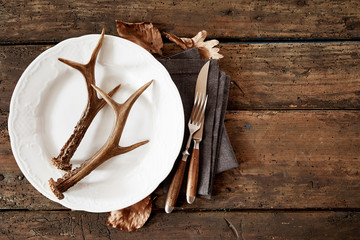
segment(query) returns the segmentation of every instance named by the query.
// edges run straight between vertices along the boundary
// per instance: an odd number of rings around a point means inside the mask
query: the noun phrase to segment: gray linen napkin
[[[223,172],[232,168],[238,167],[238,163],[236,158],[224,124],[225,123],[221,122],[222,126],[220,128],[220,137],[218,145],[218,160],[215,167],[215,174]],[[186,50],[175,54],[168,57],[170,59],[202,59],[197,48],[191,48],[193,49]],[[225,114],[228,98],[229,92],[230,76],[225,76],[227,77],[225,86],[224,87],[223,98],[223,102],[221,112],[222,116],[219,118],[223,119]],[[219,86],[219,91],[221,94],[222,90]],[[220,74],[224,74],[222,71]],[[219,80],[222,81],[223,79]]]
[[[199,172],[198,193],[199,197],[210,198],[215,174],[238,166],[238,164],[232,148],[223,122],[225,114],[227,103],[230,79],[225,73],[219,71],[218,60],[210,60],[210,64],[207,89],[208,99],[208,103],[206,111],[203,139],[200,145],[200,165]],[[198,73],[207,60],[201,60],[198,51],[194,48],[171,56],[165,59],[157,59],[163,64],[170,74],[180,93],[184,108],[185,121],[188,121],[193,106],[195,87]],[[166,191],[176,170],[176,166],[163,184]],[[182,149],[184,149],[189,133],[186,127]],[[187,177],[185,175],[182,189],[186,188]],[[177,162],[182,158],[180,153]]]

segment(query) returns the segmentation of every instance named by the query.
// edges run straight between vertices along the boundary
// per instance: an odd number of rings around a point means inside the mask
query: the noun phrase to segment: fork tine
[[[206,100],[205,94],[200,94],[200,98],[199,103],[197,107],[197,112],[195,113],[197,113],[195,118],[194,121],[196,124],[200,124],[201,122],[201,118],[203,114],[203,110],[207,99]]]
[[[207,94],[203,105],[201,111],[201,116],[199,122],[202,122],[204,118],[206,106],[207,104],[208,96]]]
[[[194,115],[193,113],[191,120],[193,121],[191,122],[195,122],[197,121],[197,117],[198,117],[201,104],[202,100],[201,93],[197,93],[197,101],[194,106]]]
[[[194,120],[197,124],[198,123],[199,117],[201,114],[201,107],[203,103],[203,97],[201,92],[200,95],[199,103],[198,103],[196,115]]]
[[[198,100],[198,97],[199,93],[197,92],[195,96],[193,107],[190,117],[189,121],[193,121],[195,113]]]
[[[183,179],[184,173],[186,166],[186,162],[187,158],[190,154],[188,150],[189,150],[190,145],[193,138],[193,134],[201,128],[202,121],[207,101],[207,95],[205,98],[205,93],[196,92],[194,101],[194,105],[188,123],[189,135],[185,149],[183,152],[183,156],[180,162],[170,185],[166,200],[165,209],[166,212],[169,213],[174,209],[175,203],[179,194],[179,193]]]

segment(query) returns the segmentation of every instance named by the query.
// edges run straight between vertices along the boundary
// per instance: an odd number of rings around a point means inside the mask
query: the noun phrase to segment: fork
[[[185,149],[182,154],[182,158],[178,165],[176,172],[173,178],[167,194],[165,209],[166,213],[171,213],[174,208],[177,199],[179,194],[186,166],[186,162],[189,155],[189,149],[191,142],[192,137],[194,133],[200,129],[202,121],[204,117],[205,110],[207,101],[207,97],[205,94],[201,94],[197,93],[194,101],[194,105],[192,110],[188,124],[189,131],[190,133]]]

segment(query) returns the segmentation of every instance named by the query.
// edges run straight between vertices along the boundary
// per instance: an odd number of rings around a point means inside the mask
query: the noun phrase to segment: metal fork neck
[[[199,149],[200,141],[199,140],[195,140],[194,138],[194,145],[193,149]]]
[[[182,161],[185,161],[186,163],[187,157],[191,154],[188,152],[191,142],[191,138],[192,140],[193,133],[190,133],[190,135],[187,141],[187,143],[185,149],[182,154],[183,154]]]

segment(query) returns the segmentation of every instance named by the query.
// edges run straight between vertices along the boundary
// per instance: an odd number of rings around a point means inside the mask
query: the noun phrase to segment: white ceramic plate
[[[125,154],[114,157],[110,159],[64,193],[65,199],[59,200],[55,197],[48,186],[48,180],[60,178],[64,173],[51,165],[50,160],[53,156],[57,156],[61,148],[71,134],[85,107],[87,100],[87,93],[84,79],[80,72],[58,61],[59,57],[86,64],[101,35],[87,35],[66,40],[47,50],[37,57],[26,69],[17,84],[12,97],[10,106],[9,129],[13,154],[22,172],[33,186],[46,197],[74,210],[83,210],[91,212],[106,212],[127,207],[141,200],[154,191],[169,173],[180,150],[184,128],[184,119],[182,103],[177,89],[165,68],[147,51],[135,44],[122,38],[106,35],[95,66],[96,85],[107,92],[121,82],[121,87],[113,97],[117,102],[122,102],[145,83],[154,78],[154,81],[135,103],[130,113],[120,143],[121,147],[149,139],[149,143]],[[114,118],[113,110],[107,104],[95,118],[71,161],[74,168],[90,157],[104,144],[111,130]]]

